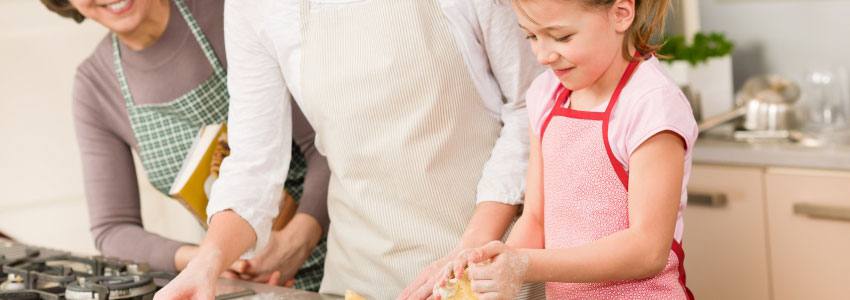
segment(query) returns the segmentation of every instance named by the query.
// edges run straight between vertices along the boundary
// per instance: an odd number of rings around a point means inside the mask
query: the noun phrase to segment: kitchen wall
[[[87,253],[96,252],[89,232],[79,155],[74,134],[71,112],[71,89],[76,66],[91,53],[96,43],[102,39],[107,31],[89,20],[80,25],[49,12],[37,0],[0,0],[0,108],[0,231],[27,243]],[[190,242],[198,241],[202,234],[202,229],[180,205],[160,195],[146,182],[141,181],[143,220],[147,228],[167,236]]]
[[[764,73],[777,73],[797,78],[810,69],[839,66],[850,67],[850,0],[758,0],[699,0],[702,29],[706,31],[722,31],[737,44],[733,59],[736,88],[747,78],[753,75]]]

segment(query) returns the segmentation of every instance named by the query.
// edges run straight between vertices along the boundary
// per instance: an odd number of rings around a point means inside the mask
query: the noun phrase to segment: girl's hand
[[[502,299],[513,299],[518,293],[524,281],[528,266],[529,258],[527,254],[518,251],[507,246],[500,241],[493,241],[482,247],[471,257],[469,261],[470,265],[468,274],[472,282],[472,289],[480,300]],[[493,258],[489,264],[480,264],[491,259]]]

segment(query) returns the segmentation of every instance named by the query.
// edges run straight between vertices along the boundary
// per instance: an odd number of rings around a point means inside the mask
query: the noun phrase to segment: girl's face
[[[138,29],[145,19],[147,19],[153,10],[153,5],[168,5],[168,1],[158,0],[68,0],[81,14],[87,18],[95,21],[106,27],[111,31],[120,34],[129,34]]]
[[[622,59],[622,45],[626,30],[631,23],[631,18],[625,27],[622,19],[621,2],[634,2],[619,0],[610,7],[588,7],[578,0],[519,0],[513,2],[520,26],[525,32],[540,63],[551,68],[564,86],[571,90],[581,90],[594,84],[617,59]]]

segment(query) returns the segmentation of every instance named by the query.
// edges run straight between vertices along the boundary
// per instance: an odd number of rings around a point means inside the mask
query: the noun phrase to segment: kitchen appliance
[[[124,260],[99,256],[86,256],[74,255],[68,252],[25,245],[0,238],[0,300],[107,300],[116,299],[139,300],[149,300],[153,298],[154,293],[167,283],[176,274],[150,271],[147,265]],[[218,279],[216,300],[241,299],[303,299],[307,300],[326,299],[327,297],[314,293],[235,280]]]
[[[777,75],[766,75],[752,78],[746,81],[741,90],[736,97],[736,108],[728,112],[708,118],[699,124],[699,131],[703,132],[723,124],[743,118],[736,126],[737,131],[736,136],[750,138],[777,138],[786,139],[794,135],[792,131],[799,126],[794,105],[800,96],[800,90],[797,84],[792,81]]]

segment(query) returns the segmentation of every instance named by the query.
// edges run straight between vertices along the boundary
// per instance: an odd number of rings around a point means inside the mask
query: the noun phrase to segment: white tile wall
[[[70,107],[73,76],[77,65],[90,53],[107,31],[94,22],[87,21],[79,25],[68,19],[61,18],[46,10],[38,0],[0,0],[0,230],[27,243],[88,253],[96,252],[88,231],[88,220],[82,183],[80,162],[74,134]],[[142,182],[142,203],[144,224],[152,231],[181,240],[193,242],[199,241],[203,231],[182,207],[160,195],[146,183]]]

